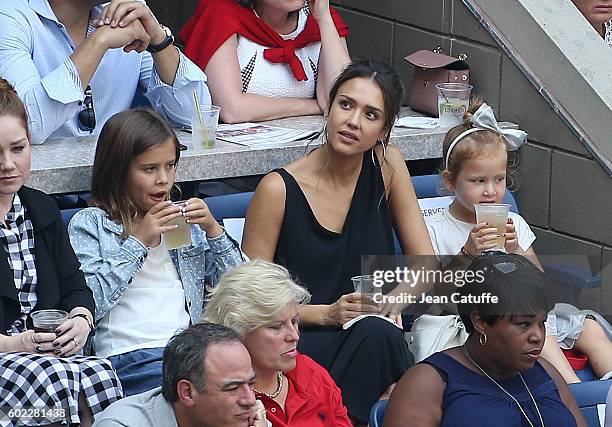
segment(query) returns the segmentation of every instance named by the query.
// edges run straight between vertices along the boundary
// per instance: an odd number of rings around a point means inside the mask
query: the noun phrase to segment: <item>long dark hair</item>
[[[384,103],[385,125],[386,134],[383,143],[388,143],[393,126],[399,114],[404,96],[404,87],[399,75],[389,64],[369,59],[354,59],[342,72],[337,78],[330,90],[328,108],[328,113],[342,84],[350,80],[357,78],[365,78],[370,79],[376,83],[382,92]]]
[[[180,157],[180,146],[176,136],[164,118],[152,110],[140,108],[118,113],[111,117],[102,128],[97,144],[92,173],[92,204],[104,210],[112,220],[121,223],[124,227],[124,234],[130,233],[137,209],[133,202],[128,198],[126,191],[129,166],[134,158],[150,148],[164,143],[170,139],[175,144],[176,162]]]

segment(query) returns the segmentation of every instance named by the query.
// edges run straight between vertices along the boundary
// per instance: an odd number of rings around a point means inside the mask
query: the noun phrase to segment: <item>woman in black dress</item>
[[[273,261],[286,267],[312,294],[311,304],[300,308],[300,318],[303,325],[300,349],[328,369],[343,393],[343,399],[352,417],[359,423],[366,423],[371,405],[388,391],[413,361],[404,341],[401,328],[377,317],[367,317],[345,330],[341,326],[359,315],[377,312],[376,305],[363,303],[360,294],[354,293],[350,278],[362,274],[361,262],[364,255],[394,255],[393,227],[406,255],[432,255],[433,251],[403,157],[397,148],[388,145],[391,130],[400,108],[403,90],[400,78],[390,66],[372,61],[354,61],[342,73],[331,89],[328,116],[324,137],[325,143],[304,157],[267,175],[260,183],[248,211],[242,248],[249,257]],[[402,318],[398,315],[391,315],[397,322]]]

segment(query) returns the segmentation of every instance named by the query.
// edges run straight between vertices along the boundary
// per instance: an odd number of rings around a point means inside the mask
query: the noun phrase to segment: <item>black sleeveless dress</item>
[[[275,170],[283,179],[286,189],[285,213],[273,262],[284,265],[312,295],[311,304],[332,304],[342,296],[354,291],[350,277],[371,272],[362,272],[361,263],[363,255],[394,255],[394,246],[390,213],[384,193],[384,183],[379,165],[372,162],[372,151],[364,153],[361,170],[342,232],[337,233],[324,228],[317,220],[305,196],[294,177],[284,169]],[[347,330],[336,327],[302,327],[299,349],[326,368],[342,391],[343,401],[351,415],[367,423],[370,409],[387,387],[398,380],[413,361],[400,329],[379,318],[369,317],[358,322]]]

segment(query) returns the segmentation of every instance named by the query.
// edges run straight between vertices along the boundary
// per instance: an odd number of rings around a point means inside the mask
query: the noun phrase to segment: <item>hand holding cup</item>
[[[472,229],[464,246],[466,251],[473,256],[479,256],[484,251],[496,249],[499,237],[497,228],[493,228],[483,221],[482,223],[476,224]]]
[[[220,236],[225,231],[218,223],[204,201],[199,198],[191,198],[185,202],[182,212],[189,224],[198,224],[206,233],[208,238],[212,238]]]
[[[182,214],[179,206],[173,205],[171,201],[164,201],[154,205],[134,227],[132,235],[142,242],[146,247],[154,247],[158,246],[160,242],[161,234],[178,228],[173,224],[169,224],[170,221],[181,216]]]
[[[328,323],[339,327],[354,318],[364,314],[378,314],[379,308],[374,301],[360,293],[345,294],[332,304],[328,306],[327,315]]]
[[[505,248],[506,252],[511,253],[517,253],[522,254],[522,251],[519,246],[518,241],[518,237],[515,226],[512,219],[508,218],[506,225],[505,236]]]

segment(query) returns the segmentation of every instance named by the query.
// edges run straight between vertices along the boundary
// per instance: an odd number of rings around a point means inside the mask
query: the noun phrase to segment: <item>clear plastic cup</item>
[[[167,225],[174,225],[178,226],[174,230],[168,231],[163,234],[164,238],[164,242],[167,249],[175,249],[191,245],[192,241],[191,236],[190,224],[186,223],[186,218],[182,215],[168,222]],[[180,201],[172,203],[180,207],[184,207],[186,201]]]
[[[381,288],[374,285],[374,279],[373,275],[362,275],[351,277],[354,287],[354,291],[361,294],[362,298],[366,300],[368,304],[378,305],[374,299],[376,294],[382,293]]]
[[[490,228],[496,228],[500,237],[497,239],[495,249],[503,249],[505,245],[505,237],[504,237],[510,204],[487,203],[475,204],[476,222],[480,223],[484,222],[488,223]]]
[[[439,127],[452,127],[461,124],[463,120],[463,116],[467,110],[469,102],[472,86],[464,83],[440,83],[436,85],[438,97]]]
[[[67,319],[68,313],[62,310],[48,309],[43,310],[39,310],[31,313],[31,317],[32,319],[35,332],[54,333],[57,327],[58,327]]]
[[[192,117],[192,144],[194,150],[198,150],[214,148],[216,139],[216,133],[219,119],[220,107],[212,105],[208,105],[204,106],[201,106],[199,110],[194,110]]]

